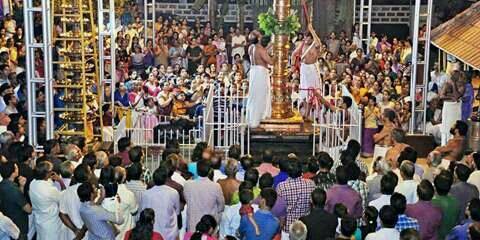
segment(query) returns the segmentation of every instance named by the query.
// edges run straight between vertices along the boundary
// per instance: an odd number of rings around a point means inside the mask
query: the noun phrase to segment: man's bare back
[[[398,144],[394,144],[387,152],[385,156],[385,159],[386,161],[391,163],[392,165],[392,167],[398,167],[397,161],[398,157],[403,150],[407,147],[409,146],[409,145],[402,143],[396,143]]]
[[[376,144],[384,146],[392,146],[393,142],[391,138],[391,135],[392,131],[394,128],[393,124],[387,124],[383,127],[382,131],[374,135],[374,140]]]
[[[218,180],[218,183],[221,187],[225,200],[225,204],[227,205],[231,205],[231,200],[234,193],[237,192],[239,187],[240,183],[238,180],[230,178],[228,178],[226,179]]]
[[[465,138],[463,137],[455,137],[451,139],[450,139],[445,146],[443,146],[439,147],[434,150],[442,154],[443,158],[444,159],[452,161],[459,161],[462,159],[464,152],[464,144]]]
[[[452,101],[458,101],[463,95],[465,91],[465,86],[466,82],[464,72],[454,71],[454,73],[452,73],[451,79],[448,80],[444,85],[442,89],[440,89],[440,96],[443,100]]]
[[[265,48],[260,44],[259,43],[254,45],[252,44],[249,48],[249,53],[251,60],[252,65],[257,65],[262,66],[268,69],[268,65],[272,65],[273,63]]]

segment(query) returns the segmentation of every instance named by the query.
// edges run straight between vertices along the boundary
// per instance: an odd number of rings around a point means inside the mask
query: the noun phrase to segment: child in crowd
[[[260,230],[254,218],[253,217],[254,210],[251,204],[254,198],[253,191],[246,189],[241,191],[239,197],[241,204],[240,213],[241,217],[242,217],[246,216],[251,223],[255,229],[255,232],[258,237],[260,234]]]

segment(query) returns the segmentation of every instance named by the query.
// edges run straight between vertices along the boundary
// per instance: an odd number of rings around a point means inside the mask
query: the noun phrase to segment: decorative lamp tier
[[[57,51],[58,56],[58,60],[54,61],[57,71],[54,87],[56,98],[62,103],[55,107],[56,124],[55,129],[57,134],[61,136],[84,136],[89,142],[95,139],[101,140],[101,116],[99,107],[98,86],[98,69],[95,33],[97,28],[94,24],[94,10],[92,0],[52,0],[53,21],[56,27],[61,29],[60,33],[53,36]]]

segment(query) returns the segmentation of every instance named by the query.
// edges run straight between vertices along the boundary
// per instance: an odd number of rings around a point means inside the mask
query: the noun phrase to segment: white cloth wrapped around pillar
[[[262,66],[258,65],[254,65],[250,67],[249,80],[249,89],[246,112],[247,110],[246,116],[247,122],[249,126],[254,128],[259,126],[260,122],[265,119],[271,117],[271,87],[268,69]]]
[[[453,102],[449,101],[445,101],[443,104],[442,115],[441,131],[442,139],[441,144],[442,146],[446,144],[449,138],[451,137],[450,130],[457,120],[461,120],[462,114],[461,108],[462,104],[462,102],[461,101]]]
[[[308,64],[302,63],[300,67],[300,95],[300,99],[303,100],[307,98],[309,93],[310,89],[313,91],[320,88],[320,81],[317,70],[315,64]]]

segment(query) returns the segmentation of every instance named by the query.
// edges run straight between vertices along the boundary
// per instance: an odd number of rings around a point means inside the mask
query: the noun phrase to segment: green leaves
[[[275,33],[275,30],[278,25],[278,22],[276,16],[273,14],[273,10],[271,9],[264,13],[261,13],[258,17],[259,28],[263,31],[266,36],[270,36]]]
[[[258,20],[259,28],[263,31],[266,36],[270,36],[273,34],[290,35],[294,35],[300,30],[301,26],[298,16],[295,11],[291,11],[290,15],[287,18],[285,22],[279,22],[274,13],[271,7],[266,13],[262,13],[258,16]]]

